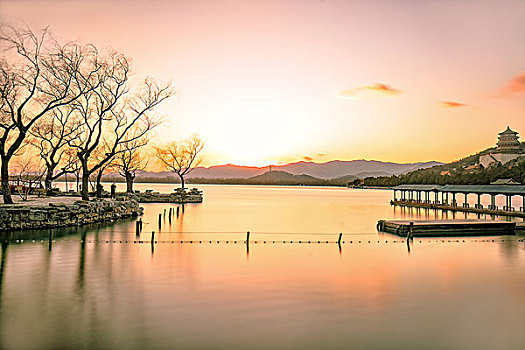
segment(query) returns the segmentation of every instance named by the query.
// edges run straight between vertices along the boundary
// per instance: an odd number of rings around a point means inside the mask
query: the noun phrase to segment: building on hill
[[[507,125],[507,129],[500,133],[499,135],[496,149],[489,154],[481,155],[479,159],[479,164],[485,168],[499,163],[503,165],[509,162],[525,156],[525,150],[519,139],[518,133],[512,130]]]
[[[523,149],[521,143],[519,142],[519,138],[518,133],[512,130],[507,125],[507,129],[499,134],[499,139],[497,143],[497,153],[504,153],[517,154],[522,153]]]
[[[521,183],[516,181],[513,179],[499,179],[495,181],[490,183],[492,185],[521,185]]]

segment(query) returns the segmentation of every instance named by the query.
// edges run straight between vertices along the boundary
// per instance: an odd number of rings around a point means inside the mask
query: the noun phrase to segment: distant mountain
[[[189,174],[188,178],[247,178],[259,175],[264,173],[268,171],[268,167],[255,167],[241,166],[230,164],[225,165],[211,166],[206,168],[204,167],[197,167]]]
[[[281,171],[269,171],[267,172],[247,179],[248,182],[253,183],[276,184],[302,184],[306,185],[311,184],[317,184],[323,180],[307,175],[294,175],[287,172]]]
[[[304,162],[299,162],[278,166],[272,166],[272,170],[277,171],[284,171],[293,175],[307,175],[322,179],[332,179],[348,175],[364,178],[374,174],[378,176],[386,176],[403,174],[415,170],[428,168],[437,165],[444,164],[437,162],[403,163],[395,163],[387,162],[362,160],[342,161],[337,160],[324,163]],[[204,179],[217,178],[248,178],[262,174],[268,171],[270,167],[249,167],[226,164],[227,165],[213,166],[206,168],[202,167],[196,168],[193,172],[189,174],[188,178],[200,178]]]
[[[375,177],[388,176],[392,176],[392,174],[384,171],[378,171],[374,172],[370,171],[366,171],[362,172],[355,174],[355,177],[363,179],[369,177]]]

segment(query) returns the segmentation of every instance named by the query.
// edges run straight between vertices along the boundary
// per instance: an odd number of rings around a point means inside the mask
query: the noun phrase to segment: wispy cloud
[[[455,108],[466,107],[467,105],[463,103],[454,101],[440,101],[439,103],[442,107],[451,108]]]
[[[367,85],[359,86],[355,88],[342,90],[336,93],[336,96],[340,98],[352,98],[359,94],[360,92],[365,91],[370,91],[379,93],[384,95],[393,96],[398,95],[402,93],[402,91],[386,84],[382,83],[375,83],[371,85]]]
[[[505,96],[518,95],[525,94],[525,72],[522,72],[512,79],[501,89],[500,90],[498,94],[500,96]]]
[[[381,83],[377,83],[375,84],[361,87],[361,89],[370,90],[378,92],[389,95],[397,95],[401,93],[402,91],[398,89],[396,89],[386,84]]]
[[[309,156],[303,156],[302,159],[306,161],[313,161],[313,158]]]
[[[336,93],[336,97],[343,98],[351,98],[355,97],[356,93],[356,91],[355,90],[345,89],[347,90],[342,90]]]

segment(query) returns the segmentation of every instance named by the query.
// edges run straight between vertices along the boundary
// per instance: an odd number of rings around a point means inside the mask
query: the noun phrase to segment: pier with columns
[[[525,217],[525,185],[401,185],[392,188],[394,192],[394,197],[390,204],[402,206],[419,207],[448,210],[520,217]],[[505,196],[505,203],[501,206],[497,206],[496,196]],[[482,200],[482,196],[490,196],[490,204],[484,205]],[[515,196],[520,197],[519,205],[514,205],[512,200]],[[471,204],[468,199],[475,195],[476,200]]]

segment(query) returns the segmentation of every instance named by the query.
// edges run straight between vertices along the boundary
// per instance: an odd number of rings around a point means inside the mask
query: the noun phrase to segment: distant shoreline
[[[298,180],[267,181],[263,180],[258,180],[235,178],[198,179],[189,178],[185,182],[189,185],[205,184],[218,185],[263,185],[286,186],[308,186],[331,187],[348,187],[348,182],[335,179],[329,180],[325,180],[319,179],[302,181]],[[176,185],[181,183],[172,177],[172,179],[160,178],[145,178],[141,179],[135,179],[134,184],[143,183],[170,184]],[[108,177],[103,177],[102,182],[126,183],[124,178]],[[76,179],[68,178],[68,183],[76,183]],[[55,182],[66,183],[65,179],[61,178]]]
[[[190,180],[185,183],[188,185],[237,185],[260,186],[281,186],[304,187],[336,187],[340,188],[361,189],[386,190],[390,190],[392,187],[374,186],[369,186],[355,187],[342,185],[330,184],[308,184],[286,183],[261,183],[239,182],[230,182],[226,181],[227,179],[220,179],[225,181],[217,182],[193,182]],[[150,181],[135,181],[134,184],[163,184],[180,185],[180,182],[172,181],[171,182],[165,181],[153,181],[153,179]],[[102,182],[105,183],[120,183],[125,184],[125,180],[103,179]],[[65,183],[65,180],[57,180],[54,182],[61,183]],[[73,184],[76,182],[74,181],[68,180],[68,183]]]

